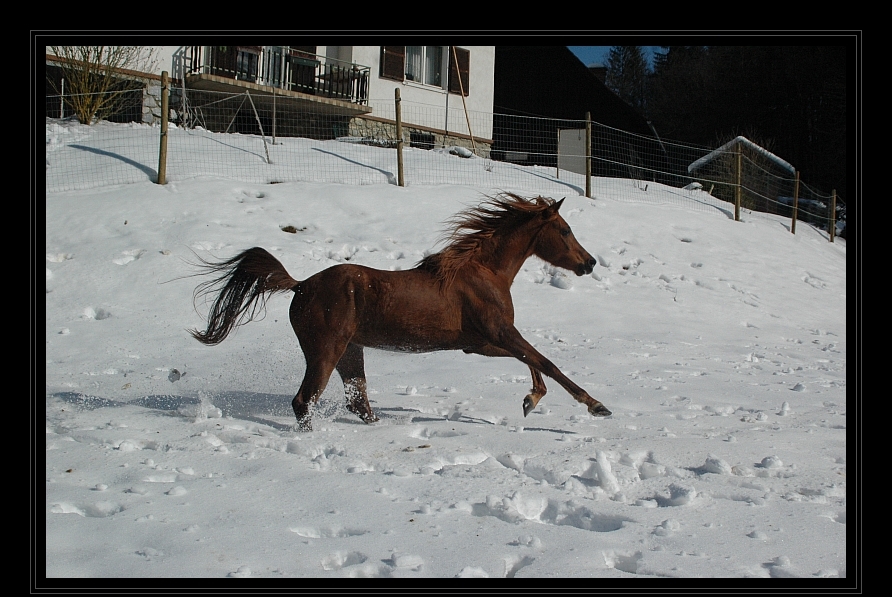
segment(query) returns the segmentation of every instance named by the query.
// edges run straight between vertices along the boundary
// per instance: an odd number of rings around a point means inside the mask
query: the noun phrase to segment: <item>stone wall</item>
[[[476,147],[476,155],[485,158],[490,158],[491,144],[475,139],[474,144],[468,136],[450,134],[446,132],[403,124],[402,129],[403,141],[405,146],[414,146],[429,149],[433,147],[440,148],[457,146],[472,150]],[[395,146],[397,138],[396,131],[396,126],[394,122],[358,117],[350,119],[348,136],[362,139],[371,144],[386,146]],[[411,142],[415,137],[415,143]]]

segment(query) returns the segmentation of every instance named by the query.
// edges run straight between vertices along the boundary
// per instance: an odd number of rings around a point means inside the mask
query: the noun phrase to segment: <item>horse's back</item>
[[[462,348],[465,342],[460,338],[462,333],[461,306],[452,293],[442,291],[435,277],[429,272],[416,268],[405,270],[388,271],[355,264],[338,264],[321,271],[296,286],[291,312],[296,331],[300,327],[311,326],[318,330],[322,326],[327,328],[335,326],[343,332],[352,334],[351,341],[363,346],[404,351],[424,351]]]

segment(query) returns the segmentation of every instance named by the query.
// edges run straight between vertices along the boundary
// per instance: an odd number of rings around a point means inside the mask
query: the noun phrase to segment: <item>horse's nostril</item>
[[[576,272],[578,276],[590,274],[594,271],[594,266],[596,263],[594,259],[590,259],[583,262],[576,268]]]

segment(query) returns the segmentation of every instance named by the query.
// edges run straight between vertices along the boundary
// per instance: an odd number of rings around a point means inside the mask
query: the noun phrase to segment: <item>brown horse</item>
[[[516,358],[529,366],[534,387],[522,402],[525,417],[546,393],[542,373],[554,379],[595,416],[609,416],[611,412],[570,379],[522,337],[514,325],[514,311],[510,288],[522,264],[532,255],[580,275],[591,273],[597,261],[580,245],[558,210],[563,202],[540,197],[530,200],[504,193],[462,213],[453,220],[446,248],[426,257],[410,270],[384,271],[353,264],[338,264],[301,281],[294,280],[276,258],[260,247],[251,248],[224,262],[202,262],[207,272],[218,276],[196,288],[195,298],[219,291],[209,313],[207,331],[190,330],[194,338],[207,345],[220,344],[235,327],[251,321],[271,293],[290,291],[295,294],[290,307],[290,320],[306,359],[306,373],[292,405],[300,429],[311,429],[309,404],[317,402],[335,368],[343,379],[348,409],[367,423],[378,420],[368,401],[363,353],[365,347],[411,352],[463,349],[465,353]]]

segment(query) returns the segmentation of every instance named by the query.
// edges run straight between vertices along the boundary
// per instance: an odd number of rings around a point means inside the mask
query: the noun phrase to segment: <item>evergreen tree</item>
[[[613,46],[610,51],[607,63],[607,72],[605,84],[624,101],[638,110],[641,114],[646,114],[647,83],[649,72],[648,66],[641,46]]]
[[[707,65],[707,48],[703,46],[664,46],[654,56],[654,73],[649,86],[648,116],[653,122],[662,137],[706,145],[714,139],[714,132],[704,118],[709,104],[709,91],[712,86]]]
[[[847,55],[845,46],[670,46],[656,52],[647,113],[662,138],[714,147],[721,140],[743,135],[758,143],[772,145],[771,150],[800,170],[803,181],[826,194],[834,188],[845,198],[847,166]]]
[[[660,46],[661,50],[654,52],[654,74],[657,75],[663,74],[669,67],[703,58],[707,55],[707,46]]]

